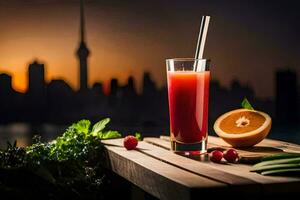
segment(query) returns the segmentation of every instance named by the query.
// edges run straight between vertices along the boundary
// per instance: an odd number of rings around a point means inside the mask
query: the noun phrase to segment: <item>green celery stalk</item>
[[[276,154],[262,158],[261,161],[267,161],[281,159],[289,158],[293,158],[300,157],[300,153],[280,153]]]
[[[297,158],[290,158],[280,159],[265,161],[259,163],[253,166],[253,168],[256,168],[269,165],[285,164],[295,164],[300,163],[300,157],[295,157]]]
[[[275,170],[265,171],[260,174],[265,175],[272,175],[274,176],[279,175],[277,176],[283,175],[287,176],[288,175],[295,176],[299,176],[300,174],[300,168],[293,168],[291,169],[281,169]]]
[[[274,170],[285,169],[300,168],[300,163],[296,163],[298,164],[282,164],[268,165],[254,168],[254,167],[249,171],[256,172],[260,172]]]

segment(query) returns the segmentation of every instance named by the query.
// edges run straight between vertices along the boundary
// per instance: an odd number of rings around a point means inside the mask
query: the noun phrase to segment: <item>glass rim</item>
[[[184,57],[186,58],[169,58],[165,60],[168,61],[201,61],[205,60],[209,61],[209,59],[202,59],[190,58]]]

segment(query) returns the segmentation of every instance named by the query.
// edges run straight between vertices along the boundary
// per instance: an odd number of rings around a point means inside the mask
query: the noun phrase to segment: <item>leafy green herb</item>
[[[109,117],[98,122],[91,129],[91,122],[85,119],[77,122],[68,127],[64,133],[51,142],[42,142],[41,137],[37,136],[33,138],[33,144],[25,148],[17,147],[16,142],[13,144],[8,143],[6,150],[0,150],[0,174],[6,169],[5,173],[16,173],[13,171],[8,171],[15,169],[26,170],[47,182],[51,185],[56,185],[58,189],[62,187],[69,188],[69,191],[78,195],[78,190],[83,190],[84,186],[86,186],[86,190],[90,190],[92,188],[96,188],[96,191],[100,191],[97,187],[100,187],[104,176],[101,162],[103,159],[103,150],[101,144],[101,139],[109,139],[121,137],[121,135],[118,131],[110,130],[105,130],[106,125],[110,122]],[[3,177],[0,175],[0,183],[3,184]],[[85,191],[83,192],[89,194],[90,192]]]
[[[254,109],[250,103],[247,99],[248,98],[244,98],[241,104],[242,107],[246,109],[253,110],[254,110]]]
[[[97,123],[93,126],[91,134],[94,135],[96,135],[101,132],[110,121],[110,118],[106,118],[102,120]]]
[[[135,137],[136,137],[138,141],[142,141],[142,138],[141,133],[137,132],[135,133]]]
[[[91,122],[89,120],[83,119],[85,120],[80,120],[80,121],[72,125],[74,129],[76,129],[77,132],[80,132],[86,134],[90,131],[89,130]]]
[[[26,152],[23,148],[17,147],[17,143],[15,140],[14,144],[12,144],[8,142],[7,145],[7,149],[4,151],[0,151],[0,168],[16,168],[21,167],[25,164],[25,160]]]
[[[98,137],[96,138],[103,139],[112,139],[121,137],[121,134],[117,131],[108,131],[104,132],[101,132],[96,135]]]

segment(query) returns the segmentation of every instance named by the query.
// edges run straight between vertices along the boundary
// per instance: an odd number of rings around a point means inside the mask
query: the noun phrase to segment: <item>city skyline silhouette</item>
[[[95,121],[105,117],[110,117],[113,121],[113,126],[124,132],[129,132],[140,131],[148,135],[158,135],[162,133],[168,133],[169,129],[169,123],[167,89],[166,84],[161,86],[153,77],[152,73],[146,70],[142,72],[141,87],[138,86],[137,81],[133,74],[129,74],[125,83],[120,83],[118,77],[109,77],[109,82],[97,80],[92,82],[90,81],[89,64],[89,56],[93,54],[93,49],[88,47],[86,34],[84,9],[83,0],[80,1],[79,35],[77,44],[77,48],[73,52],[77,59],[76,71],[78,72],[76,77],[79,87],[75,88],[71,86],[65,78],[58,78],[46,80],[47,71],[53,66],[47,66],[38,59],[34,59],[28,66],[27,71],[27,89],[22,92],[16,91],[12,84],[13,75],[0,72],[0,108],[1,112],[0,125],[6,125],[16,123],[26,123],[33,127],[38,127],[44,124],[65,125],[72,123],[83,118]],[[253,105],[255,109],[267,112],[273,119],[275,129],[278,127],[299,127],[300,89],[298,81],[297,72],[289,67],[283,67],[276,70],[273,74],[275,85],[275,93],[274,98],[262,98],[258,97],[251,84],[242,82],[238,79],[232,79],[229,86],[224,86],[218,79],[213,78],[210,84],[209,123],[210,133],[213,133],[212,126],[217,117],[226,112],[240,107],[240,103],[244,97],[248,98]]]
[[[109,1],[85,0],[86,27],[87,45],[93,52],[89,57],[88,84],[91,88],[93,83],[99,80],[107,85],[111,77],[116,78],[125,86],[127,77],[131,75],[136,79],[137,88],[141,91],[143,71],[149,71],[159,87],[166,86],[165,59],[175,57],[192,57],[194,54],[201,15],[207,13],[211,14],[212,20],[208,35],[204,56],[212,60],[211,70],[213,78],[219,80],[221,84],[229,88],[232,79],[237,79],[244,84],[249,83],[255,91],[257,96],[261,98],[275,97],[275,80],[273,75],[276,70],[287,65],[299,75],[299,62],[297,58],[298,46],[297,18],[299,14],[295,9],[298,2],[289,2],[273,1],[269,6],[255,1],[246,3],[238,1],[213,3],[206,0],[200,1],[190,0],[183,2],[176,0],[171,4],[155,0],[150,2],[133,0],[125,3],[114,0]],[[79,12],[80,0],[42,1],[29,0],[25,1],[17,0],[10,1],[0,1],[0,23],[3,28],[0,35],[0,71],[13,75],[13,88],[23,93],[27,88],[27,78],[26,73],[28,64],[37,59],[48,67],[45,76],[47,83],[52,79],[63,79],[74,89],[79,89],[78,72],[78,62],[73,51],[78,49],[78,38],[80,17]],[[278,16],[279,10],[282,15]]]
[[[88,88],[88,60],[87,60],[90,53],[85,41],[85,22],[84,9],[84,5],[83,0],[80,0],[80,43],[79,47],[77,51],[77,55],[79,59],[79,69],[80,67],[79,74],[79,79],[80,81],[79,86],[79,90],[82,91],[86,91]]]
[[[122,102],[122,98],[130,98],[125,102],[135,101],[136,96],[144,96],[151,98],[161,91],[163,92],[165,99],[161,99],[162,105],[166,105],[166,87],[158,88],[156,84],[152,79],[150,73],[144,72],[143,78],[142,93],[138,94],[137,88],[134,78],[130,75],[126,84],[121,86],[116,78],[111,77],[110,86],[104,86],[103,82],[96,81],[90,89],[88,86],[88,67],[89,69],[88,60],[90,52],[86,42],[85,16],[84,9],[84,1],[80,0],[79,19],[79,39],[78,48],[76,52],[78,63],[78,71],[79,91],[75,90],[67,83],[63,80],[58,80],[54,79],[46,84],[45,75],[46,72],[44,64],[35,60],[28,66],[28,89],[23,95],[15,91],[17,97],[11,97],[17,99],[21,96],[25,97],[23,105],[27,106],[31,109],[36,110],[37,113],[48,108],[59,109],[65,110],[62,108],[57,108],[59,103],[52,103],[60,94],[66,102],[74,100],[70,97],[78,93],[77,99],[84,99],[85,95],[89,97],[93,94],[103,98],[108,97],[110,106],[117,104],[118,98]],[[281,73],[277,70],[276,79],[277,87],[276,94],[276,99],[266,100],[258,100],[263,102],[276,101],[276,110],[270,106],[263,107],[274,117],[276,112],[278,117],[281,113],[290,112],[292,109],[287,106],[280,105],[286,100],[291,101],[291,105],[295,105],[294,108],[297,108],[298,98],[298,91],[297,75],[295,71],[289,71],[283,70]],[[237,80],[233,80],[228,92],[236,93],[233,98],[237,98],[232,103],[232,107],[237,106],[244,96],[251,99],[257,99],[253,89],[248,85],[244,86]],[[2,74],[0,81],[5,94],[13,94],[12,79],[9,75]],[[215,80],[212,80],[212,88],[216,87],[216,90],[227,90]],[[43,122],[43,118],[47,121],[44,115],[40,113],[33,117],[32,121],[38,121]],[[81,105],[76,103],[72,104],[71,102],[66,104],[66,107],[73,105],[73,108],[68,108],[74,111],[76,106]],[[298,119],[297,112],[290,117],[294,124]],[[288,114],[284,114],[286,119],[284,122],[289,123],[289,119]],[[77,100],[83,104],[84,105],[86,100]],[[290,81],[292,86],[284,86]],[[212,90],[212,98],[216,91]],[[230,97],[227,106],[230,107]],[[227,109],[221,109],[224,113]],[[215,118],[217,114],[211,114]],[[216,113],[221,114],[217,109]],[[15,104],[13,100],[10,104]],[[140,113],[143,109],[138,110]],[[281,94],[283,90],[285,93]],[[98,91],[98,95],[95,91]],[[130,112],[131,110],[126,109]]]
[[[164,198],[193,199],[221,189],[223,198],[232,191],[243,193],[248,184],[253,190],[247,192],[249,198],[271,196],[272,192],[283,186],[278,192],[283,196],[290,192],[285,185],[296,180],[288,168],[300,170],[299,166],[281,167],[285,170],[260,170],[257,166],[265,160],[280,157],[282,153],[295,152],[300,145],[300,60],[298,55],[300,51],[300,11],[300,1],[249,1],[175,0],[169,1],[149,0],[0,0],[0,123],[0,186],[1,196],[59,199],[69,197],[76,199],[112,199],[119,196],[126,199],[149,199]],[[173,189],[175,194],[165,195]],[[209,28],[205,21],[209,18]],[[201,64],[198,59],[206,59]]]

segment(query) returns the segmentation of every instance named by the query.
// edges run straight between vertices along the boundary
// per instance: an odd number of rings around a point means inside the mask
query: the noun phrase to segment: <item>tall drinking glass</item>
[[[166,59],[167,69],[168,91],[170,124],[171,149],[176,152],[197,154],[206,153],[207,147],[208,125],[208,112],[209,90],[210,71],[209,70],[209,60],[204,59],[184,58]]]

